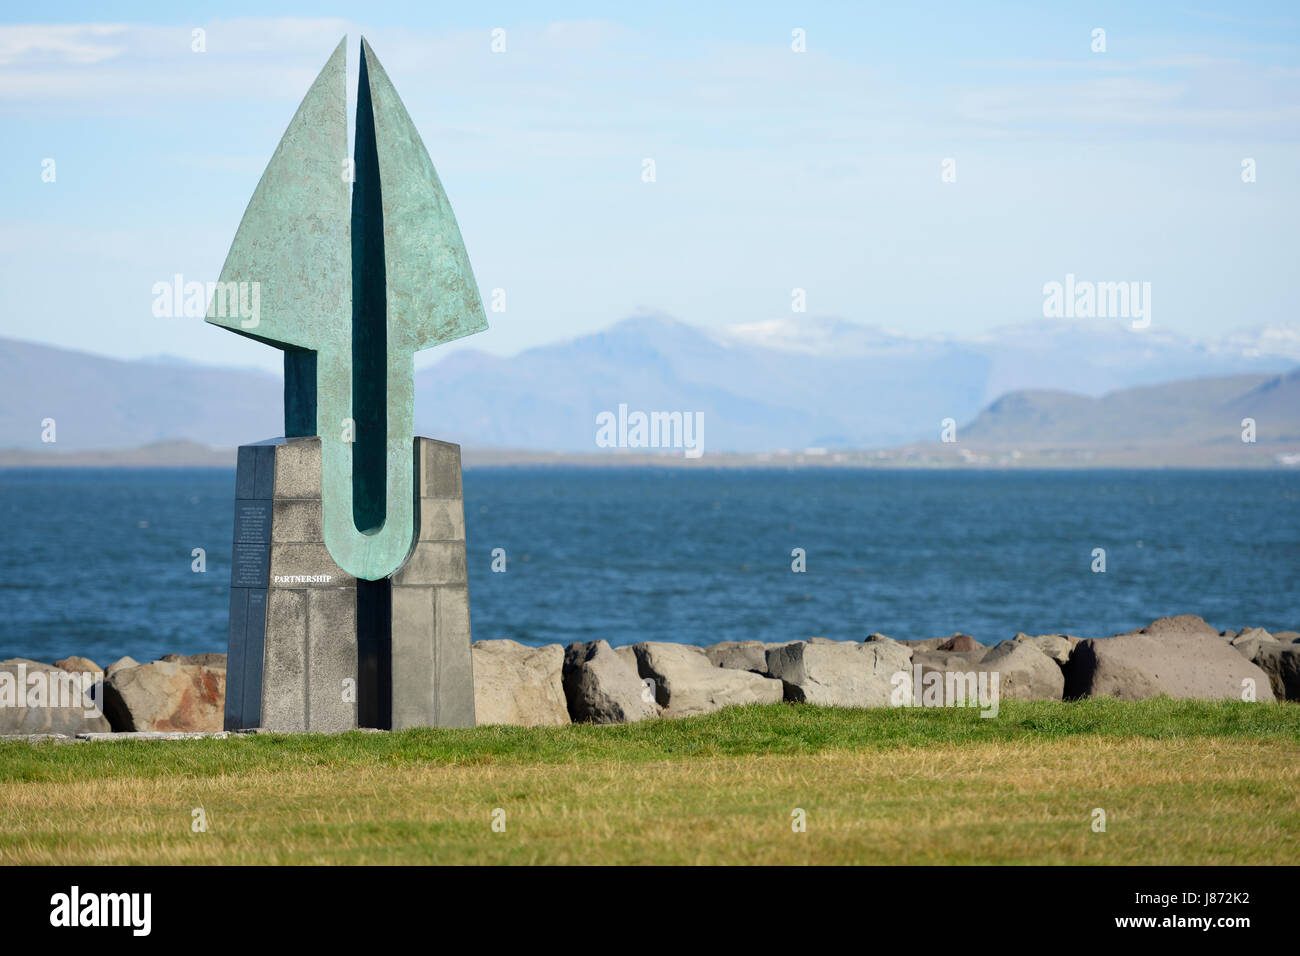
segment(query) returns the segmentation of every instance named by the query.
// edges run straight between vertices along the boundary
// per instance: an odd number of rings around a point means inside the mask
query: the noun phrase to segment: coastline
[[[1300,445],[1284,442],[1256,443],[1168,443],[1013,445],[973,442],[926,442],[885,449],[814,449],[761,452],[707,452],[697,459],[687,459],[680,453],[647,453],[622,448],[593,452],[552,452],[524,449],[462,448],[463,467],[545,467],[601,469],[641,468],[748,469],[840,469],[989,471],[1147,469],[1210,470],[1300,470]],[[0,448],[0,469],[79,468],[235,468],[237,449],[216,448],[189,441],[165,441],[136,448],[63,451],[52,449]]]

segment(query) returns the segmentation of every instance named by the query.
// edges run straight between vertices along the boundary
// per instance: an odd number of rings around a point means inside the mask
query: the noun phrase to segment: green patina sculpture
[[[330,556],[349,574],[369,581],[384,578],[402,565],[414,543],[413,441],[414,352],[487,329],[485,314],[456,220],[422,141],[383,68],[362,37],[354,158],[348,164],[344,38],[306,95],[283,136],[247,207],[221,273],[221,283],[260,283],[260,312],[256,317],[208,315],[207,321],[285,350],[285,437],[321,436],[323,533]]]

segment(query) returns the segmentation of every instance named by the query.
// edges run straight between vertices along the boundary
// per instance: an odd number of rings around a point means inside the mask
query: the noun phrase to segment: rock
[[[1013,640],[1030,644],[1055,661],[1058,665],[1063,666],[1068,662],[1074,646],[1078,642],[1077,638],[1071,639],[1069,635],[1053,634],[1034,636],[1018,633]]]
[[[204,653],[186,656],[174,654],[165,655],[160,659],[164,661],[224,668],[227,668],[227,655],[223,653]]]
[[[749,671],[766,675],[766,648],[761,641],[728,641],[705,647],[705,654],[714,666]]]
[[[477,725],[498,724],[524,726],[553,726],[569,724],[570,719],[562,677],[565,653],[561,645],[555,644],[534,648],[512,640],[486,640],[473,643],[471,648],[473,669],[475,714]]]
[[[931,652],[936,651],[958,651],[963,652],[984,647],[971,636],[957,632],[950,636],[911,641],[894,641],[881,635],[872,635],[867,638],[868,643],[874,639],[889,641],[915,651]]]
[[[0,735],[73,735],[84,732],[110,730],[110,724],[100,711],[92,688],[88,687],[81,675],[50,664],[17,658],[0,662]]]
[[[716,667],[699,648],[663,642],[647,642],[634,646],[640,677],[653,679],[656,700],[666,717],[680,717],[709,713],[727,706],[754,703],[776,703],[782,701],[783,691],[780,681],[742,670]]]
[[[1275,642],[1271,644],[1261,644],[1254,663],[1268,675],[1272,691],[1278,700],[1300,701],[1300,644],[1284,644]]]
[[[97,705],[98,683],[90,683],[97,671],[69,671],[55,665],[22,658],[11,658],[0,663],[0,735],[73,735],[84,730],[106,730],[110,727]]]
[[[814,644],[834,645],[842,642],[836,640],[818,636],[817,636],[807,638],[807,643]]]
[[[105,677],[110,677],[118,670],[133,668],[139,666],[139,662],[129,656],[125,656],[110,664],[105,670]]]
[[[932,643],[927,641],[910,642],[897,640],[878,633],[873,633],[864,639],[864,643],[886,644],[898,649],[905,650],[909,652],[923,644],[928,646]],[[937,642],[941,639],[935,639]]]
[[[782,681],[785,699],[825,705],[856,707],[890,706],[893,675],[900,671],[911,673],[912,651],[898,642],[887,639],[834,645],[798,643],[767,650],[767,672]]]
[[[955,633],[951,637],[941,642],[936,646],[936,650],[954,652],[968,652],[983,648],[971,635],[960,633]]]
[[[1244,678],[1255,680],[1257,700],[1273,700],[1268,675],[1222,639],[1216,630],[1193,614],[1157,620],[1139,631],[1107,638],[1083,640],[1076,647],[1065,670],[1064,697],[1113,696],[1124,699],[1141,699],[1165,694],[1177,698],[1216,699],[1241,699]]]
[[[121,660],[109,666],[104,686],[104,710],[114,731],[123,732],[183,731],[188,732],[214,732],[223,730],[226,671],[224,666],[184,663],[178,660],[160,660],[146,664],[124,665]]]
[[[938,650],[940,645],[950,638],[934,638],[919,640],[897,640],[886,638],[882,635],[873,635],[868,637],[864,643],[879,643],[886,641],[900,645],[914,652],[932,652]]]
[[[1254,660],[1263,644],[1276,644],[1274,637],[1265,630],[1258,628],[1246,628],[1229,640],[1229,644],[1234,647],[1248,660]]]
[[[1272,635],[1276,641],[1283,644],[1290,643],[1300,643],[1300,632],[1288,630],[1273,632]]]
[[[991,649],[980,646],[979,650],[966,652],[949,652],[934,650],[918,650],[911,655],[912,668],[921,667],[921,684],[919,689],[922,695],[913,702],[918,704],[951,706],[960,703],[969,705],[969,701],[978,699],[979,659]],[[976,683],[967,693],[967,682],[950,680],[948,674],[963,675],[975,674]],[[931,672],[942,675],[941,682],[935,687],[927,677]]]
[[[624,645],[613,649],[615,652],[631,669],[635,673],[638,667],[635,653],[631,645]]]
[[[911,659],[913,664],[920,664],[939,670],[952,669],[969,670],[981,660],[991,649],[982,645],[975,651],[956,651],[918,650],[912,653]]]
[[[572,644],[565,651],[563,670],[563,685],[571,720],[605,724],[633,722],[659,716],[660,710],[651,690],[642,681],[636,668],[632,666],[604,640]]]
[[[102,669],[90,659],[74,655],[54,662],[54,666],[68,672],[102,674]]]
[[[999,698],[1029,700],[1062,700],[1064,685],[1064,676],[1058,663],[1035,644],[1028,641],[1006,640],[987,651],[980,660],[978,669],[998,674]]]
[[[1199,634],[1217,636],[1217,632],[1198,615],[1184,614],[1157,619],[1152,624],[1133,633],[1151,635],[1174,634]]]
[[[949,691],[958,687],[965,688],[967,683],[955,683],[947,678],[949,674],[975,675],[976,683],[969,687],[992,686],[991,679],[980,676],[997,674],[997,698],[1029,700],[1061,699],[1064,683],[1061,667],[1035,643],[1036,639],[1026,635],[1018,635],[1016,639],[1004,641],[991,648],[977,644],[974,650],[956,652],[939,650],[917,651],[912,656],[913,666],[920,666],[923,689],[927,684],[926,675],[934,671],[944,675],[941,701],[945,706],[963,701],[949,699]],[[957,695],[968,702],[974,697],[963,690]],[[1068,646],[1069,642],[1062,639],[1062,643]]]

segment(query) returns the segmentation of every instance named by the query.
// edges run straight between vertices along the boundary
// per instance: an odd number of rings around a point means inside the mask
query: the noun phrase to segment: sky
[[[62,3],[56,11],[7,3],[0,18],[0,267],[4,291],[0,335],[126,358],[164,354],[202,363],[279,368],[279,352],[190,318],[153,316],[155,282],[215,280],[246,204],[297,105],[341,37],[348,35],[349,95],[354,102],[359,38],[367,37],[415,122],[450,198],[485,302],[504,289],[504,312],[488,312],[489,331],[420,355],[421,367],[463,346],[503,355],[601,329],[629,315],[656,311],[704,328],[828,315],[916,334],[974,338],[1007,324],[1043,320],[1044,284],[1065,279],[1150,282],[1152,327],[1211,338],[1241,327],[1294,323],[1295,218],[1300,205],[1300,10],[1288,3],[718,4],[468,3],[261,3]],[[504,30],[505,52],[493,52],[493,30]],[[1254,160],[1255,182],[1242,182],[1244,160]],[[803,289],[806,312],[793,311],[794,289]],[[194,51],[194,29],[204,30],[204,51]]]

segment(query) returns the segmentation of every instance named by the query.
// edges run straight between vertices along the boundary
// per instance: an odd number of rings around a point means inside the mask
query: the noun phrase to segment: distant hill
[[[0,339],[0,448],[14,448],[44,452],[131,448],[163,441],[186,440],[211,446],[230,446],[279,434],[282,429],[283,384],[278,377],[260,372],[150,360],[126,361],[9,339]],[[54,418],[56,442],[51,445],[41,442],[42,420]]]
[[[1276,376],[1245,375],[1188,380],[1121,390],[1096,398],[1060,391],[1016,391],[999,398],[959,433],[962,441],[1004,444],[1023,443],[1117,444],[1127,442],[1241,442],[1242,419],[1254,418],[1258,443],[1300,442],[1300,369]]]
[[[98,468],[143,468],[206,467],[235,468],[238,453],[234,447],[214,448],[201,444],[182,440],[161,442],[134,448],[99,450],[64,450],[48,444],[43,450],[0,449],[0,467],[17,468],[44,467]]]
[[[1160,433],[1195,442],[1231,439],[1232,425],[1257,407],[1261,441],[1280,440],[1297,404],[1292,379],[1273,381],[1300,361],[1300,331],[1285,327],[1252,330],[1211,341],[1093,321],[1046,321],[1007,327],[974,341],[915,335],[836,319],[800,317],[706,331],[660,316],[643,314],[600,332],[502,357],[461,350],[416,374],[416,431],[473,448],[573,454],[595,453],[595,416],[625,403],[631,410],[703,413],[705,454],[886,448],[936,439],[943,419],[958,421],[962,439],[996,442],[1152,440]],[[204,366],[164,357],[126,361],[0,338],[0,449],[37,454],[137,448],[161,442],[187,441],[224,448],[277,435],[282,429],[282,383],[277,376],[255,371]],[[56,420],[57,444],[41,443],[41,421]]]

